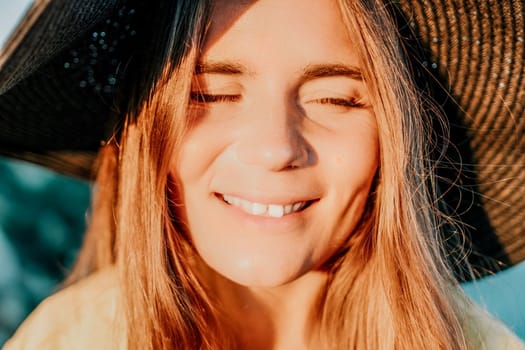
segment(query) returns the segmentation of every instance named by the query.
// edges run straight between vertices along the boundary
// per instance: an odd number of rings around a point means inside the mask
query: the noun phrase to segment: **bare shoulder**
[[[510,330],[501,322],[479,306],[469,301],[465,307],[466,324],[465,329],[469,338],[470,348],[484,350],[525,350],[525,344]]]
[[[119,301],[119,292],[117,275],[115,269],[107,268],[88,277],[54,294],[43,301],[23,323],[10,341],[8,341],[3,350],[39,349],[95,349],[118,348],[117,342],[122,339],[121,334],[123,328],[118,325],[117,313]]]

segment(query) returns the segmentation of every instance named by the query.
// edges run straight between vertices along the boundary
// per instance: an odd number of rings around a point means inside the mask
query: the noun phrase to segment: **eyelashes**
[[[311,101],[308,102],[313,102],[315,103],[332,105],[341,107],[352,108],[362,108],[366,105],[357,98],[334,98],[328,97],[326,98],[315,99]]]
[[[242,96],[238,94],[212,94],[200,92],[191,92],[190,97],[191,102],[199,104],[224,103],[229,103],[238,102],[241,100]],[[338,107],[347,108],[361,108],[365,107],[365,103],[364,103],[357,98],[352,97],[348,98],[332,97],[322,97],[324,98],[312,99],[305,102],[308,104],[316,103],[322,105],[330,105]]]
[[[192,102],[201,104],[208,103],[234,102],[237,102],[241,100],[241,95],[216,94],[211,94],[199,92],[192,92],[190,95],[190,99]]]

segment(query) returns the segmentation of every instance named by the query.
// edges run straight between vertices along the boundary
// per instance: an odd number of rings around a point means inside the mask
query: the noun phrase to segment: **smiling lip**
[[[262,203],[256,202],[252,202],[242,198],[231,195],[223,194],[217,194],[219,198],[230,205],[238,208],[250,215],[267,217],[280,218],[287,215],[302,211],[314,201],[311,200],[291,202],[284,204]]]

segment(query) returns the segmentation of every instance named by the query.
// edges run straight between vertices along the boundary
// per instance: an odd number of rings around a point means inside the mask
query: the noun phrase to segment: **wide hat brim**
[[[167,0],[158,0],[154,6],[143,0],[41,0],[35,2],[8,41],[0,56],[0,154],[25,160],[40,164],[64,174],[85,178],[93,178],[93,163],[98,150],[115,131],[123,114],[139,107],[149,92],[163,65],[155,55],[168,39],[171,17],[178,12],[184,13],[182,2]],[[125,102],[120,96],[135,101],[135,105]]]
[[[438,169],[443,198],[442,211],[463,220],[467,240],[472,240],[468,258],[473,264],[477,274],[484,275],[517,263],[525,259],[525,137],[525,51],[524,47],[525,29],[525,3],[521,0],[411,0],[399,2],[408,26],[417,33],[418,41],[424,48],[421,58],[421,66],[432,74],[441,86],[441,90],[436,97],[446,112],[451,128],[450,138],[452,142],[447,155],[448,161]],[[468,278],[458,266],[458,275]]]
[[[480,276],[525,260],[525,192],[523,184],[525,165],[524,117],[525,93],[524,50],[525,6],[522,0],[408,0],[397,2],[402,14],[398,19],[400,31],[417,34],[407,45],[416,70],[426,74],[437,88],[436,98],[450,119],[452,144],[446,162],[438,170],[440,181],[438,190],[443,197],[441,210],[463,221],[467,240],[468,258]],[[157,6],[145,5],[142,1],[110,0],[56,0],[35,2],[0,55],[0,153],[44,165],[60,172],[86,178],[91,177],[94,157],[101,144],[110,136],[122,113],[115,101],[138,76],[129,77],[129,73],[154,57],[149,41],[153,37],[152,28],[157,28],[168,11],[159,11]],[[461,262],[463,252],[453,259],[458,279],[469,279]],[[443,230],[451,250],[465,238]],[[141,57],[145,51],[152,52],[152,56]],[[162,1],[159,3],[180,3],[184,1]]]
[[[5,46],[0,57],[0,153],[44,165],[63,173],[89,178],[94,157],[104,135],[104,119],[108,114],[111,96],[105,101],[97,96],[89,89],[79,89],[81,79],[78,75],[72,81],[54,81],[54,74],[65,77],[67,72],[61,72],[69,61],[65,56],[61,63],[59,57],[64,56],[71,44],[82,40],[96,25],[100,26],[102,19],[109,18],[119,5],[118,0],[90,1],[69,1],[35,1]],[[69,64],[75,64],[72,56]]]

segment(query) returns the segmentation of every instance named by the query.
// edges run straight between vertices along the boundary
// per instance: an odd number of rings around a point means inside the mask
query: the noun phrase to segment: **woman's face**
[[[323,0],[262,0],[253,2],[217,0],[211,26],[192,84],[192,100],[189,116],[191,127],[186,135],[173,171],[180,180],[187,224],[194,244],[202,259],[219,274],[240,284],[251,286],[275,286],[289,282],[317,269],[340,248],[355,229],[362,215],[378,164],[378,141],[376,121],[368,100],[367,91],[360,73],[360,63],[354,46],[345,30],[336,2]]]

